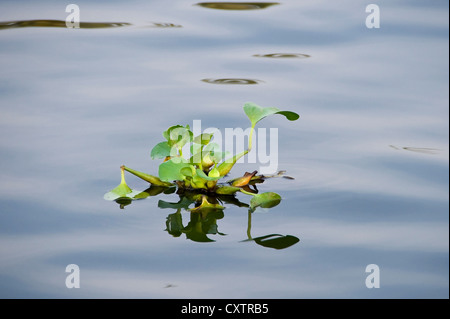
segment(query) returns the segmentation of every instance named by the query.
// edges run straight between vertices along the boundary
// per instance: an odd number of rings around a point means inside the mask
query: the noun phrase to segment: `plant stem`
[[[242,189],[240,189],[241,192],[248,195],[254,196],[257,195],[246,191]]]

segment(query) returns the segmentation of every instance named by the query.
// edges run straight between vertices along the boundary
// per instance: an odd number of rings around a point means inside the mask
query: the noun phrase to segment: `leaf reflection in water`
[[[280,171],[277,175],[259,175],[254,177],[249,184],[253,187],[252,198],[249,203],[242,202],[234,195],[206,194],[193,191],[176,192],[179,198],[178,202],[169,202],[161,199],[157,202],[160,209],[169,209],[173,211],[166,218],[166,232],[177,239],[183,235],[188,239],[199,243],[214,242],[216,241],[210,237],[215,235],[225,236],[226,234],[219,231],[218,220],[225,218],[224,210],[229,206],[234,206],[248,209],[247,232],[247,239],[242,242],[253,242],[260,246],[279,250],[287,248],[295,244],[300,241],[297,237],[291,235],[271,234],[254,238],[251,235],[251,220],[254,213],[261,209],[267,210],[278,205],[281,201],[281,197],[277,194],[269,192],[259,194],[256,184],[262,184],[266,178],[284,177],[284,171]],[[122,209],[126,206],[132,204],[133,200],[139,200],[154,196],[172,194],[176,191],[176,187],[166,187],[153,185],[141,192],[135,192],[135,197],[127,197],[121,194],[115,201]],[[189,219],[186,224],[186,216],[183,212],[189,212]],[[113,193],[118,191],[115,189],[107,194]],[[126,195],[131,196],[132,194],[128,192]],[[242,191],[247,192],[243,186]]]
[[[60,20],[19,20],[17,21],[8,21],[0,22],[0,30],[5,29],[19,28],[34,27],[46,27],[67,28],[66,21]],[[80,22],[80,28],[84,28],[88,29],[95,28],[111,28],[127,26],[131,26],[131,23],[119,22]]]
[[[212,9],[227,10],[256,10],[263,9],[276,5],[281,4],[277,2],[202,2],[200,3],[195,4],[197,5],[206,8]]]

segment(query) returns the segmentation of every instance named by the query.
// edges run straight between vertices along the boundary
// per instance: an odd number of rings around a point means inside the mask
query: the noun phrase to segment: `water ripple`
[[[270,54],[254,54],[253,57],[272,58],[298,58],[302,59],[311,57],[311,56],[307,54],[295,53],[274,53]]]
[[[201,81],[208,83],[215,84],[235,85],[251,85],[258,84],[263,81],[254,79],[234,78],[224,78],[222,79],[202,79]]]

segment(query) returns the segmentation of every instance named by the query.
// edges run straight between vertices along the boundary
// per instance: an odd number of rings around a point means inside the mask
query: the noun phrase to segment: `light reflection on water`
[[[382,26],[378,31],[364,28],[365,8],[350,1],[323,4],[291,1],[263,10],[209,10],[177,0],[172,5],[137,1],[132,4],[97,5],[81,1],[82,21],[127,21],[132,27],[101,29],[67,30],[60,28],[13,28],[0,31],[1,74],[0,79],[1,131],[0,143],[2,171],[0,175],[0,297],[202,297],[373,298],[448,297],[448,4],[439,4],[423,10],[422,5],[381,2]],[[241,108],[246,101],[298,111],[301,117],[292,127],[277,119],[266,120],[264,127],[279,127],[279,166],[296,180],[274,180],[262,186],[260,191],[276,191],[284,198],[278,207],[252,214],[250,237],[264,239],[291,235],[301,240],[287,249],[271,249],[248,240],[249,218],[246,208],[229,205],[216,220],[218,234],[210,235],[214,242],[198,243],[181,236],[174,238],[166,231],[169,211],[158,207],[159,196],[138,201],[122,210],[101,198],[116,183],[118,167],[123,163],[155,175],[158,164],[148,158],[151,147],[161,140],[161,132],[171,125],[189,123],[200,118],[206,127],[248,127]],[[64,21],[65,10],[44,2],[34,6],[5,2],[0,13],[0,21],[24,21],[49,18]],[[64,286],[66,264],[77,263],[82,271],[82,290],[69,290]],[[366,264],[380,265],[382,288],[369,290],[364,286]],[[201,79],[236,79],[263,79],[262,85],[206,85]],[[269,55],[275,52],[309,55],[314,58],[255,58],[254,54]],[[153,21],[172,21],[183,28],[168,27],[155,31]],[[127,183],[138,189],[146,189],[149,185],[132,178]],[[180,211],[184,228],[191,222],[190,212]],[[251,171],[254,165],[243,163],[235,172]],[[170,193],[164,201],[176,203],[180,197]]]

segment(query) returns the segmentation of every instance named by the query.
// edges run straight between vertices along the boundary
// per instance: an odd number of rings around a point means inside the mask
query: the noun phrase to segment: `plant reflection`
[[[0,22],[0,29],[22,28],[27,27],[54,27],[67,28],[66,21],[60,20],[23,20],[19,21],[6,21]],[[110,23],[112,22],[80,22],[80,28],[110,28],[117,27],[130,26],[130,23],[116,22]]]
[[[188,191],[178,192],[179,200],[176,202],[170,202],[160,199],[157,206],[161,209],[169,209],[174,211],[166,217],[166,231],[174,237],[182,237],[183,233],[187,239],[197,242],[214,242],[215,240],[209,237],[216,235],[225,236],[225,233],[220,232],[217,221],[224,218],[224,205],[235,206],[248,209],[247,239],[241,242],[252,242],[264,247],[278,249],[285,249],[299,242],[298,238],[291,235],[271,234],[254,238],[251,235],[251,223],[253,214],[258,211],[259,207],[266,209],[277,206],[281,201],[277,199],[270,201],[265,200],[263,204],[255,204],[242,202],[234,195],[228,195],[208,194]],[[176,187],[164,187],[151,185],[149,188],[139,193],[132,198],[123,197],[115,200],[121,209],[132,203],[133,200],[144,199],[151,196],[157,196],[161,194],[172,194],[176,191]],[[257,195],[258,191],[256,184],[265,182],[263,180],[255,180],[248,186],[247,190]],[[186,216],[181,212],[189,212],[189,221],[183,220]]]
[[[267,8],[271,6],[281,4],[277,2],[203,2],[201,3],[197,3],[196,5],[206,8],[214,9],[227,10],[254,10],[263,9]]]

